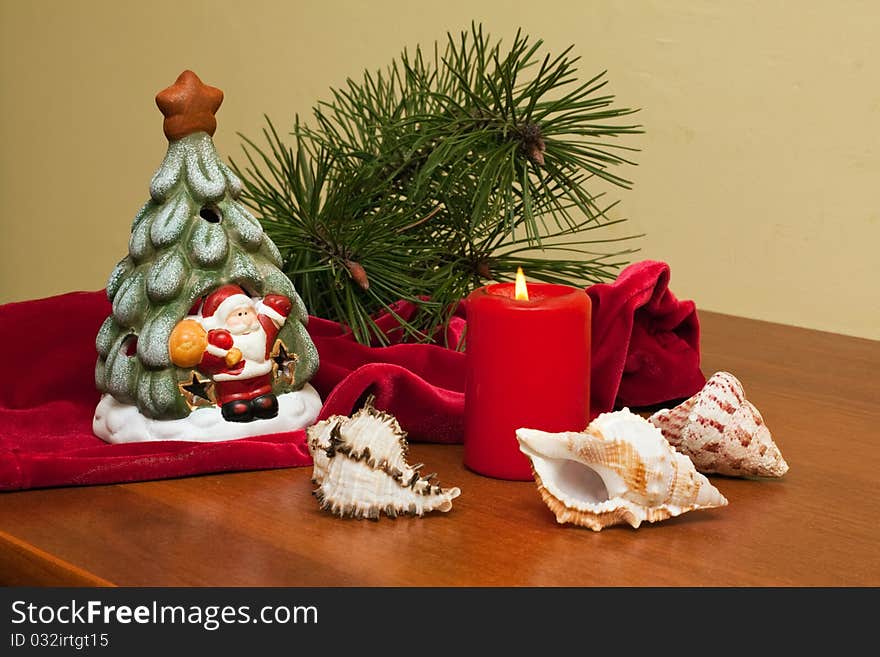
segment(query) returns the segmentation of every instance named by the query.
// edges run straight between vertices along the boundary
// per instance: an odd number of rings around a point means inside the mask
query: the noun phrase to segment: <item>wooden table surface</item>
[[[742,379],[748,396],[762,412],[791,469],[780,481],[756,481],[711,477],[730,503],[726,508],[694,512],[636,530],[623,526],[596,532],[557,524],[531,483],[499,481],[475,475],[461,465],[461,446],[411,444],[411,462],[424,462],[428,471],[438,471],[441,484],[460,486],[462,493],[449,513],[374,522],[337,519],[320,511],[311,493],[310,468],[213,475],[143,483],[0,493],[0,582],[13,585],[34,584],[369,586],[449,585],[578,586],[601,585],[880,585],[880,342],[703,312],[703,368],[707,375],[724,368]]]

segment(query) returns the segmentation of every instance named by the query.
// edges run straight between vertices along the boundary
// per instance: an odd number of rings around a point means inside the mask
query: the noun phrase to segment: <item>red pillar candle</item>
[[[529,283],[527,300],[515,298],[513,282],[486,286],[471,293],[467,299],[467,326],[464,461],[466,466],[479,473],[498,478],[521,480],[532,480],[529,461],[519,450],[514,430],[525,427],[554,432],[584,430],[589,417],[590,345],[591,303],[585,290],[563,285]]]

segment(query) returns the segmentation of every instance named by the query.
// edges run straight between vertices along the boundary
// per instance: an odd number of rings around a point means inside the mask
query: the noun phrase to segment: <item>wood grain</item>
[[[375,522],[336,519],[320,511],[311,493],[310,468],[216,475],[122,485],[28,491],[0,495],[0,582],[11,584],[112,583],[122,585],[450,586],[731,585],[880,585],[880,497],[878,487],[880,404],[880,343],[703,312],[703,371],[730,370],[743,381],[748,397],[758,406],[792,470],[780,481],[749,481],[713,476],[712,481],[729,498],[729,507],[692,513],[637,530],[622,526],[599,532],[558,526],[531,483],[494,480],[471,473],[461,465],[462,447],[411,444],[411,459],[439,473],[441,483],[463,489],[450,513]]]
[[[3,585],[12,586],[26,586],[35,582],[46,582],[61,586],[114,586],[110,582],[94,575],[70,563],[64,561],[40,549],[4,532],[0,531],[0,572],[4,577]]]

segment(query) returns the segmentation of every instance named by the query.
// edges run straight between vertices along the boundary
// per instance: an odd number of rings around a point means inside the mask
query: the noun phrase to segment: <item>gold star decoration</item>
[[[215,114],[223,100],[223,92],[219,89],[204,84],[196,74],[190,70],[185,70],[172,85],[157,94],[155,102],[165,117],[163,126],[164,132],[169,141],[173,141],[202,130],[212,136],[217,128]]]
[[[214,383],[209,379],[200,379],[196,373],[192,371],[192,376],[190,381],[182,381],[178,385],[182,396],[191,410],[216,405],[214,393]]]
[[[273,361],[273,378],[281,378],[283,382],[289,385],[294,385],[295,381],[295,366],[298,360],[298,356],[295,353],[291,354],[287,349],[285,344],[280,339],[275,342],[269,356]]]

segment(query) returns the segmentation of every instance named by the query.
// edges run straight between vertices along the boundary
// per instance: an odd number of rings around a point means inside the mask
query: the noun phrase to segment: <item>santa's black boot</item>
[[[251,405],[253,410],[253,414],[256,418],[263,419],[269,419],[277,416],[279,408],[277,397],[273,393],[268,393],[251,400]]]
[[[221,409],[222,416],[226,421],[235,422],[251,422],[254,418],[253,410],[250,402],[245,400],[236,400],[222,404]]]

